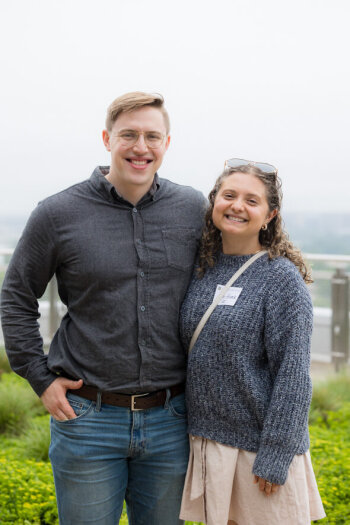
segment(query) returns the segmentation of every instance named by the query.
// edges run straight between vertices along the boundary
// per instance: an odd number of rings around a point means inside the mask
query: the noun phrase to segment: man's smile
[[[126,158],[127,161],[134,167],[138,168],[142,168],[152,162],[152,159],[144,158]]]

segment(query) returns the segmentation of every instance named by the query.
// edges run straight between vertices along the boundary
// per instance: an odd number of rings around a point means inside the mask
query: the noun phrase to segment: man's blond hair
[[[162,95],[156,93],[154,94],[150,94],[142,92],[129,92],[115,99],[110,105],[107,110],[106,125],[106,129],[110,132],[115,122],[120,114],[130,112],[148,106],[158,108],[161,112],[163,116],[167,134],[170,132],[170,122],[168,114],[164,106],[164,99]]]

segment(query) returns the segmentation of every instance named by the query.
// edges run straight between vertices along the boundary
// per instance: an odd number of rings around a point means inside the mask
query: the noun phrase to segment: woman
[[[191,452],[180,518],[203,522],[209,525],[304,525],[325,516],[312,469],[309,452],[308,415],[312,389],[309,373],[312,324],[312,303],[305,284],[312,281],[301,255],[292,245],[282,227],[281,210],[281,185],[275,168],[267,164],[231,159],[209,195],[210,204],[203,233],[198,265],[182,307],[180,328],[184,345],[187,349],[196,327],[218,291],[253,254],[266,250],[236,281],[210,315],[189,355],[187,383],[187,398]]]

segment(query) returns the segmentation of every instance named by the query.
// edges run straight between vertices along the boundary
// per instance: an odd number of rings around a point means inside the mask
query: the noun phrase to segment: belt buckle
[[[150,393],[143,393],[141,394],[137,394],[131,395],[131,411],[140,411],[145,409],[141,409],[135,408],[136,399],[135,398],[147,396]]]

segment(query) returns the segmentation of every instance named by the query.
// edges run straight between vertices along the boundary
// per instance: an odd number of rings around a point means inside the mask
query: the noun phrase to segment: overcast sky
[[[226,158],[237,157],[269,162],[278,167],[284,189],[286,211],[350,212],[350,189],[349,142],[350,108],[350,59],[350,0],[178,0],[174,1],[158,0],[0,0],[1,92],[0,144],[1,160],[0,213],[28,213],[40,199],[90,176],[95,166],[110,163],[101,138],[106,109],[111,101],[124,92],[138,90],[163,93],[171,120],[171,144],[159,173],[177,182],[192,185],[208,193]]]

